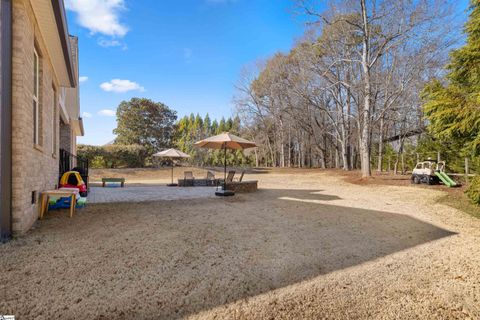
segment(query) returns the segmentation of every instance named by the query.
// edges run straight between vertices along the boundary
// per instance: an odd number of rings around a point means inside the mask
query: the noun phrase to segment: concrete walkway
[[[91,187],[88,197],[88,203],[101,203],[124,202],[143,202],[163,200],[177,200],[203,198],[215,198],[215,187],[178,187],[156,186],[127,186],[123,188],[117,187]]]

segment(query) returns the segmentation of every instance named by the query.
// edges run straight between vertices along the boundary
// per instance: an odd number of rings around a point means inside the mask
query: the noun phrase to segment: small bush
[[[470,198],[472,202],[478,205],[480,205],[480,176],[475,176],[470,182],[470,183],[466,191],[465,190],[466,195]]]
[[[88,159],[92,168],[114,168],[123,167],[136,168],[144,166],[147,155],[146,149],[142,146],[138,145],[122,145],[112,144],[114,145],[100,146],[78,145],[78,155],[83,158]]]

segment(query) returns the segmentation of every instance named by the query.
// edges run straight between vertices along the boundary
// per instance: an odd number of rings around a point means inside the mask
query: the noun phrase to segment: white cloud
[[[112,117],[116,116],[116,111],[111,109],[103,109],[98,112],[98,115]]]
[[[82,115],[83,118],[91,118],[92,116],[92,114],[88,112],[83,112]]]
[[[105,48],[114,47],[122,47],[120,48],[124,51],[128,49],[128,48],[127,44],[122,41],[120,41],[116,39],[109,39],[101,37],[99,39],[98,37],[97,43],[101,46]]]
[[[100,88],[107,92],[124,93],[130,91],[137,91],[144,92],[145,88],[141,86],[137,83],[129,80],[115,79],[110,80],[112,81],[101,83]]]
[[[82,82],[80,83],[85,82],[86,82],[89,78],[86,76],[80,76],[79,78],[79,82]]]
[[[128,31],[128,27],[120,22],[120,13],[125,10],[125,0],[66,0],[65,3],[67,10],[71,10],[77,14],[77,22],[83,27],[87,28],[93,34],[99,33],[114,37],[124,37]]]
[[[103,38],[99,38],[97,41],[98,44],[103,47],[112,47],[121,46],[122,44],[119,40],[113,39],[108,39],[101,37]]]

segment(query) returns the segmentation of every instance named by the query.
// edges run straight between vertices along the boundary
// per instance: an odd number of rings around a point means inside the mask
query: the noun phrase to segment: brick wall
[[[71,126],[67,124],[61,123],[60,126],[60,148],[61,148],[71,153],[72,153],[72,139],[73,134],[72,131]]]
[[[38,200],[40,193],[44,190],[54,188],[58,181],[58,157],[51,151],[55,150],[53,135],[59,136],[59,110],[55,111],[54,87],[59,87],[54,75],[52,66],[47,54],[44,42],[38,30],[30,3],[26,0],[15,0],[13,4],[13,40],[12,75],[13,107],[12,158],[13,162],[12,169],[13,177],[12,198],[13,232],[22,233],[28,230],[35,222],[38,216]],[[40,57],[41,78],[40,83],[40,119],[41,129],[39,146],[35,146],[33,140],[33,66],[33,59],[35,46]],[[36,192],[35,204],[32,204],[32,191]],[[53,126],[54,116],[58,125]]]
[[[2,59],[0,59],[0,84],[2,83],[2,74],[3,76],[2,67]],[[2,6],[0,3],[0,30],[2,30]],[[0,85],[0,102],[2,98],[2,86]],[[2,34],[2,32],[0,32],[0,44],[2,40],[2,38],[1,40]]]
[[[227,189],[239,193],[245,193],[254,192],[258,190],[258,181],[243,181],[241,182],[231,182],[227,184]]]

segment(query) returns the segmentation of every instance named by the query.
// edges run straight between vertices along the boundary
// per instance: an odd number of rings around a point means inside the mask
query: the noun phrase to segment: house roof
[[[68,31],[68,27],[66,17],[65,9],[63,0],[51,0],[53,7],[59,35],[60,36],[65,63],[67,67],[71,86],[74,87],[77,85],[76,76],[70,46],[70,39]]]
[[[47,50],[53,65],[54,71],[59,81],[61,86],[70,87],[75,87],[77,84],[76,76],[71,51],[65,9],[63,0],[30,0],[35,15],[42,35],[46,43]]]

